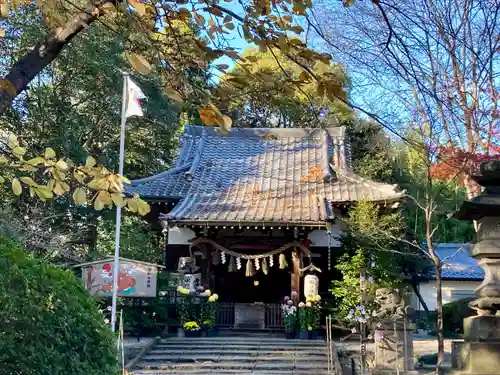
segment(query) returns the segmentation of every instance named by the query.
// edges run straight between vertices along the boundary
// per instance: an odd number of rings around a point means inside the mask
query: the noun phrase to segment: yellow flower
[[[218,299],[218,295],[216,294],[211,295],[208,299],[208,301],[214,303],[212,302],[216,302]]]
[[[312,302],[313,301],[313,297],[309,296],[306,297],[306,302]]]
[[[210,297],[212,294],[210,290],[208,289],[203,293],[208,297]]]
[[[312,331],[312,327],[310,325],[308,328],[308,331]]]
[[[306,305],[306,307],[312,307],[312,303],[311,302],[307,302]]]
[[[178,286],[177,289],[178,292],[184,295],[189,295],[191,293],[190,290],[181,286]]]

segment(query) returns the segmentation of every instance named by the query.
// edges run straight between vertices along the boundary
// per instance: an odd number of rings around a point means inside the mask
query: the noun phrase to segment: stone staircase
[[[144,355],[131,372],[136,375],[167,374],[191,374],[195,375],[210,374],[217,374],[288,375],[327,375],[328,361],[326,346],[324,340],[290,340],[268,337],[217,337],[213,338],[171,338],[161,340]]]

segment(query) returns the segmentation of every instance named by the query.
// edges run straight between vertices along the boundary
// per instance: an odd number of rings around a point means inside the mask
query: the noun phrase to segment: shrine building
[[[262,327],[279,326],[279,303],[294,290],[303,301],[304,279],[307,274],[315,274],[319,279],[319,294],[326,295],[333,277],[335,253],[343,227],[341,219],[357,201],[366,200],[376,203],[383,212],[390,212],[399,206],[405,195],[396,186],[375,182],[359,176],[352,171],[350,149],[344,127],[323,129],[287,128],[233,128],[228,135],[222,135],[214,128],[198,126],[185,126],[178,154],[172,168],[153,176],[133,181],[127,188],[127,194],[138,194],[151,205],[150,219],[157,229],[163,231],[165,239],[165,264],[167,271],[192,273],[191,282],[202,284],[219,294],[222,309],[227,315],[218,323],[229,326],[236,324],[238,307],[262,305],[266,315]]]

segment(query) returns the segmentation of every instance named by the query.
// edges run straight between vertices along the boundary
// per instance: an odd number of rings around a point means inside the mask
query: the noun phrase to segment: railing
[[[234,303],[220,303],[218,308],[217,319],[217,326],[221,327],[222,328],[231,328],[234,326],[235,322],[235,307]]]
[[[284,328],[283,314],[280,304],[266,304],[265,321],[265,325],[266,329],[279,329]]]
[[[328,375],[342,375],[343,371],[342,370],[342,366],[339,359],[336,346],[335,345],[332,338],[332,319],[331,315],[326,317],[326,338],[328,358]]]

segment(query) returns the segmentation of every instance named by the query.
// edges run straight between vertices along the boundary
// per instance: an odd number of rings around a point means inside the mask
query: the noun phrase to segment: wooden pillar
[[[292,264],[291,285],[291,292],[296,291],[299,299],[300,299],[300,270],[301,266],[300,261],[301,257],[300,256],[300,252],[301,251],[296,248],[294,248],[292,252]]]

